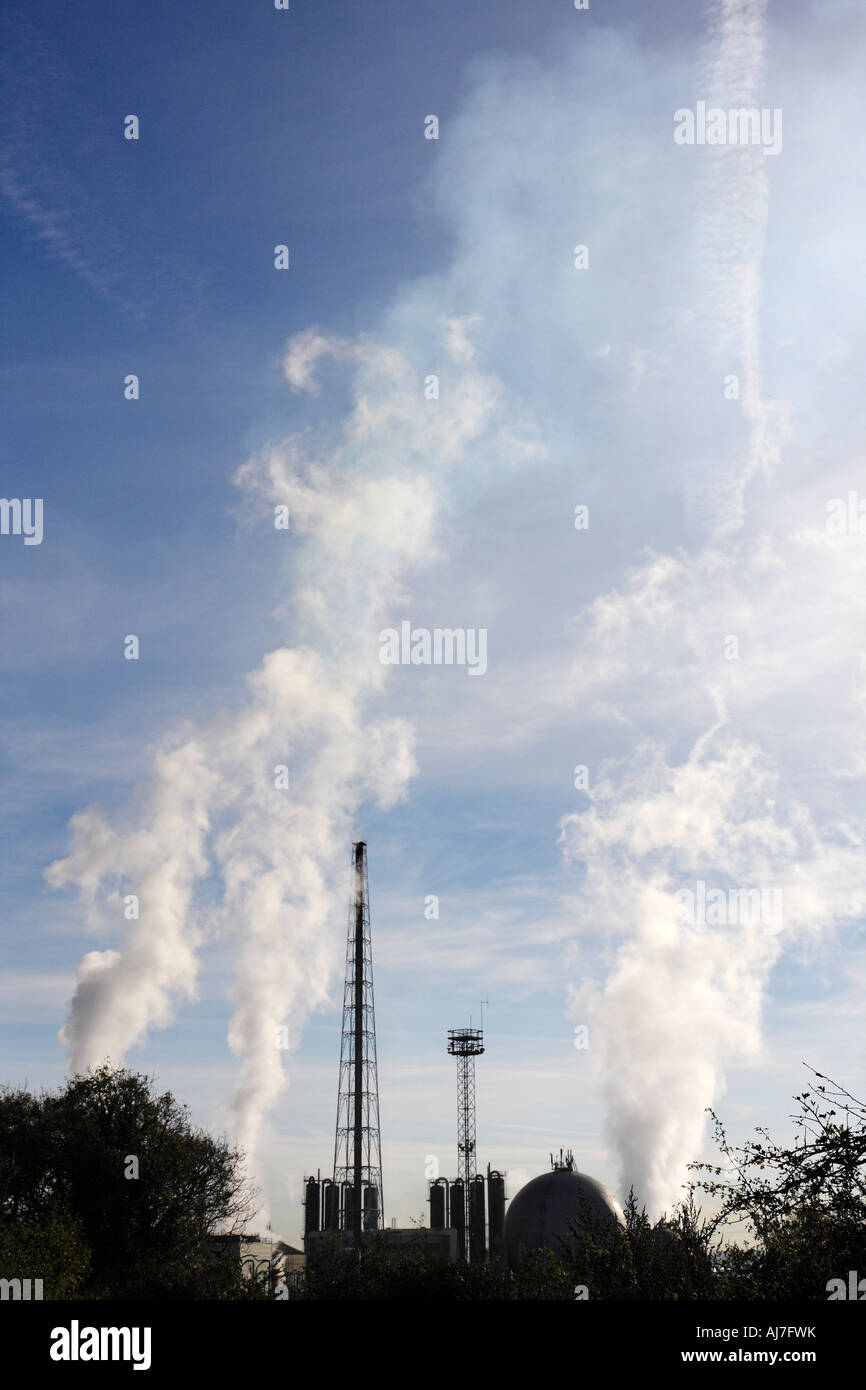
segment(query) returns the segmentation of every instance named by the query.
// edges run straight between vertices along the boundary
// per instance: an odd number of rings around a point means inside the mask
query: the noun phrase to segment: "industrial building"
[[[545,1245],[555,1249],[574,1244],[583,1219],[597,1228],[623,1221],[616,1202],[597,1180],[575,1171],[571,1153],[551,1161],[553,1170],[531,1181],[515,1196],[507,1213],[505,1173],[488,1165],[486,1173],[477,1173],[475,1086],[475,1059],[485,1051],[482,1028],[450,1029],[447,1050],[457,1060],[457,1177],[438,1177],[429,1184],[430,1228],[386,1229],[382,1176],[370,913],[366,842],[353,843],[352,862],[353,879],[349,913],[334,1156],[332,1176],[323,1178],[320,1171],[304,1179],[304,1249],[309,1268],[328,1246],[360,1248],[376,1240],[386,1254],[398,1254],[411,1244],[438,1258],[475,1264],[488,1259],[517,1269],[527,1251]]]
[[[290,1286],[296,1283],[303,1273],[305,1262],[304,1253],[270,1235],[263,1239],[258,1233],[225,1233],[211,1236],[210,1243],[215,1253],[238,1264],[245,1279],[272,1273],[276,1279]]]

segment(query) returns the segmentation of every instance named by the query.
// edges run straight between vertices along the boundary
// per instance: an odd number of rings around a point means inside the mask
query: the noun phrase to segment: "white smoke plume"
[[[625,767],[617,766],[594,788],[590,810],[564,819],[563,834],[567,856],[587,864],[582,925],[609,934],[611,968],[602,990],[573,990],[576,1017],[591,1010],[603,1057],[608,1133],[619,1157],[624,1191],[632,1186],[655,1215],[679,1201],[688,1163],[701,1154],[707,1107],[717,1101],[727,1064],[758,1054],[761,1038],[761,1008],[769,973],[781,950],[800,934],[819,933],[834,919],[854,918],[866,905],[860,837],[828,841],[799,803],[780,803],[778,777],[760,751],[718,731],[699,744],[682,764],[670,766],[657,745],[643,745]],[[727,896],[727,909],[685,915],[676,895],[684,890],[695,893],[698,881]],[[744,895],[764,892],[765,913],[755,896],[743,904]]]
[[[308,1012],[323,1001],[341,953],[349,847],[355,814],[366,798],[388,809],[403,796],[415,769],[412,729],[405,720],[375,717],[384,682],[377,633],[412,567],[427,562],[435,550],[442,470],[459,463],[467,446],[486,426],[496,403],[496,383],[473,367],[456,324],[442,325],[443,360],[459,364],[460,381],[431,418],[418,375],[397,351],[371,343],[328,339],[314,330],[291,341],[284,366],[293,389],[315,390],[315,361],[324,354],[353,363],[356,402],[334,441],[293,438],[265,450],[240,468],[236,479],[253,514],[289,506],[294,544],[304,544],[303,578],[291,592],[298,641],[269,653],[247,679],[247,701],[203,726],[172,735],[154,755],[150,783],[140,806],[116,826],[94,807],[73,817],[71,854],[45,871],[51,887],[77,886],[93,927],[107,931],[123,917],[127,895],[138,895],[140,915],[119,947],[89,952],[80,962],[77,987],[62,1037],[76,1072],[110,1058],[117,1062],[153,1028],[169,1025],[178,1001],[195,997],[198,955],[209,934],[228,933],[235,939],[235,1005],[227,1041],[241,1060],[232,1124],[244,1148],[253,1152],[262,1119],[285,1084],[283,1054],[277,1045],[277,1028],[288,1027],[294,1041]],[[278,767],[288,768],[289,788],[276,786]]]
[[[698,313],[706,318],[710,369],[739,374],[745,429],[741,448],[718,454],[691,492],[706,539],[692,554],[650,554],[622,585],[587,605],[580,620],[581,652],[570,687],[616,721],[635,743],[630,758],[609,761],[586,810],[563,818],[565,856],[586,866],[583,928],[602,932],[608,941],[608,978],[573,990],[575,1017],[593,1016],[601,1052],[608,1134],[619,1157],[623,1190],[631,1186],[656,1216],[682,1198],[688,1163],[701,1155],[706,1109],[718,1100],[729,1064],[757,1055],[761,1042],[762,1007],[772,966],[782,950],[854,918],[866,907],[862,820],[842,817],[819,824],[806,803],[815,784],[790,774],[799,765],[863,769],[862,662],[850,644],[851,625],[866,575],[862,549],[841,544],[817,523],[805,526],[776,480],[769,509],[745,511],[745,491],[755,478],[772,476],[789,432],[780,403],[763,400],[759,332],[762,257],[768,216],[768,162],[760,148],[704,148],[697,221]],[[697,93],[710,107],[761,107],[765,39],[765,0],[719,0],[713,7]],[[677,894],[700,882],[724,893],[778,892],[783,920],[684,921]],[[837,727],[815,729],[811,710],[821,710],[828,687],[838,693]]]

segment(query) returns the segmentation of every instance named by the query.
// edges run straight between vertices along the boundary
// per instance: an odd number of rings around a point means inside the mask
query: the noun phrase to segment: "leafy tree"
[[[358,1252],[338,1232],[325,1237],[318,1243],[316,1261],[305,1271],[305,1277],[296,1296],[304,1300],[383,1300],[404,1299],[419,1300],[465,1298],[462,1267],[433,1258],[423,1247],[423,1238],[419,1230],[418,1238],[400,1252],[386,1252],[382,1233],[366,1242]]]
[[[573,1299],[572,1281],[566,1266],[552,1250],[532,1251],[518,1275],[510,1273],[494,1261],[483,1261],[470,1266],[444,1261],[425,1249],[420,1229],[417,1239],[399,1251],[387,1250],[383,1232],[356,1251],[338,1234],[319,1242],[315,1264],[308,1268],[299,1289],[291,1296],[306,1300],[421,1300],[534,1300]]]
[[[577,1253],[570,1256],[570,1265],[575,1284],[585,1285],[590,1299],[645,1300],[690,1300],[716,1297],[714,1259],[713,1226],[703,1218],[691,1199],[677,1207],[672,1215],[652,1224],[644,1207],[640,1208],[632,1188],[624,1210],[625,1224],[614,1226],[589,1212],[582,1213],[578,1224],[570,1228],[577,1241]]]
[[[813,1077],[805,1091],[794,1097],[798,1111],[792,1116],[798,1133],[794,1143],[787,1147],[774,1142],[764,1128],[756,1129],[757,1138],[739,1146],[731,1145],[722,1124],[712,1111],[716,1142],[727,1166],[696,1164],[692,1167],[705,1176],[695,1185],[721,1202],[715,1224],[720,1227],[737,1223],[744,1227],[747,1244],[727,1246],[721,1264],[722,1297],[776,1299],[788,1298],[827,1299],[827,1280],[847,1277],[848,1270],[866,1271],[866,1106],[839,1085],[810,1068]]]
[[[64,1213],[54,1213],[38,1222],[11,1222],[0,1218],[0,1277],[43,1280],[43,1299],[66,1299],[82,1297],[90,1264],[90,1255],[80,1227],[75,1219]]]
[[[59,1093],[34,1097],[24,1090],[0,1092],[0,1247],[6,1268],[24,1256],[15,1241],[48,1239],[45,1260],[59,1240],[76,1252],[70,1269],[79,1271],[75,1283],[52,1296],[79,1295],[98,1298],[229,1297],[241,1292],[239,1270],[215,1253],[210,1238],[217,1230],[239,1230],[250,1213],[251,1197],[244,1185],[239,1150],[189,1125],[188,1110],[169,1093],[155,1094],[148,1077],[106,1066],[72,1078]]]
[[[574,1288],[576,1281],[566,1256],[546,1247],[541,1247],[525,1253],[519,1269],[513,1276],[510,1297],[521,1300],[544,1301],[573,1301],[575,1297]]]

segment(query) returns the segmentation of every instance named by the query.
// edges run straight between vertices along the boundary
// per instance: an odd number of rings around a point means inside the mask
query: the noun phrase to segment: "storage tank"
[[[625,1224],[621,1209],[602,1184],[590,1176],[559,1165],[553,1170],[528,1182],[511,1201],[505,1225],[505,1236],[509,1266],[518,1269],[526,1252],[542,1247],[574,1257],[579,1257],[587,1231],[598,1241],[613,1240],[617,1227]]]
[[[323,1229],[329,1231],[335,1231],[339,1229],[340,1223],[340,1193],[339,1186],[329,1178],[322,1181],[322,1196],[321,1201],[323,1220]]]
[[[446,1179],[439,1178],[430,1183],[429,1198],[431,1213],[430,1225],[432,1230],[443,1230],[448,1228],[448,1184]]]
[[[470,1263],[477,1263],[484,1260],[486,1253],[485,1228],[485,1181],[483,1175],[476,1175],[470,1182],[469,1205]]]
[[[458,1232],[458,1258],[465,1261],[465,1240],[466,1218],[464,1190],[464,1185],[462,1179],[457,1179],[450,1184],[450,1215],[451,1227]]]
[[[502,1172],[488,1169],[488,1223],[489,1229],[488,1240],[489,1258],[505,1265],[505,1240],[504,1236],[505,1218],[505,1180]]]
[[[432,1182],[429,1195],[430,1207],[430,1225],[432,1230],[446,1230],[448,1225],[447,1208],[448,1187],[446,1178],[438,1178]]]
[[[341,1228],[350,1233],[353,1229],[353,1185],[348,1182],[344,1182],[341,1186]]]
[[[375,1231],[379,1229],[379,1217],[378,1188],[374,1185],[369,1185],[364,1188],[363,1200],[364,1204],[363,1210],[364,1214],[363,1219],[364,1230]]]
[[[320,1229],[320,1184],[316,1178],[311,1177],[306,1180],[304,1226],[304,1232],[305,1236]]]

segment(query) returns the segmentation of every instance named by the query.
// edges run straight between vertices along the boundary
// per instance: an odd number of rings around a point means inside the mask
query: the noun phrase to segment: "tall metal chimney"
[[[348,1184],[347,1196],[352,1195],[344,1216],[345,1229],[351,1228],[355,1242],[359,1245],[362,1230],[377,1230],[383,1222],[383,1206],[372,958],[366,842],[353,843],[353,890],[349,913],[334,1165],[334,1183]]]

